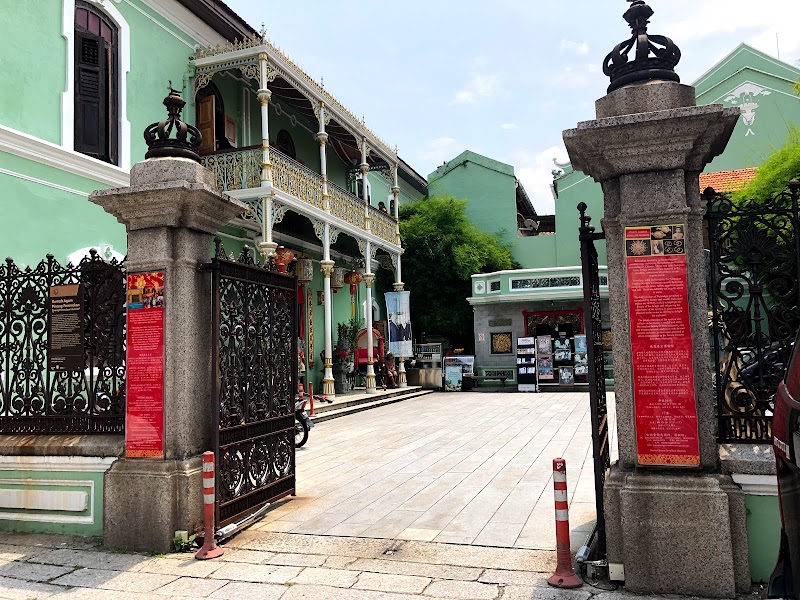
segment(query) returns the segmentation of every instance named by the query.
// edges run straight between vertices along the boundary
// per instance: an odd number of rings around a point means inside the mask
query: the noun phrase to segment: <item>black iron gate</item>
[[[610,439],[606,397],[605,370],[603,350],[599,263],[595,241],[606,239],[604,232],[597,233],[591,224],[591,217],[586,215],[587,205],[581,202],[578,206],[580,214],[580,224],[579,235],[581,250],[583,291],[589,368],[589,387],[590,395],[597,523],[597,556],[604,560],[606,553],[606,540],[603,495],[603,488],[606,477],[611,465],[610,456]]]
[[[792,180],[786,190],[766,201],[736,201],[709,188],[704,193],[708,206],[706,217],[709,237],[709,260],[708,277],[712,357],[718,424],[719,442],[772,443],[772,398],[785,371],[794,339],[800,325],[800,288],[798,284],[800,263],[800,181]]]
[[[294,393],[296,389],[297,323],[297,291],[296,278],[278,273],[274,264],[258,265],[246,246],[237,259],[226,257],[224,248],[217,238],[215,256],[211,263],[213,287],[213,364],[217,382],[213,395],[212,434],[216,465],[216,523],[218,528],[244,520],[271,502],[295,492]]]

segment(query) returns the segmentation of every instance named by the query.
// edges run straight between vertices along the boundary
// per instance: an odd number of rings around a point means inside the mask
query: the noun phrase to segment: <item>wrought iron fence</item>
[[[718,424],[718,440],[724,442],[772,443],[773,397],[784,374],[796,334],[800,326],[800,288],[798,284],[800,264],[800,181],[793,180],[787,189],[766,201],[733,201],[728,195],[718,194],[710,187],[704,194],[708,201],[706,219],[709,236],[709,253],[708,286],[712,356]]]
[[[48,434],[57,433],[124,433],[125,379],[125,282],[123,265],[113,260],[107,263],[93,250],[79,264],[62,266],[51,254],[34,268],[19,268],[10,257],[0,267],[0,433]],[[51,346],[54,321],[50,295],[57,286],[76,286],[74,329],[60,332],[62,340],[73,344],[76,354],[68,364],[55,360]]]

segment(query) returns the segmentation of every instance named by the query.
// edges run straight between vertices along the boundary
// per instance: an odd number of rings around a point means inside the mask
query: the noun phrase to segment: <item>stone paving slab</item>
[[[57,535],[40,541],[44,552],[29,554],[25,536],[12,537],[21,545],[6,544],[2,551],[15,558],[0,565],[0,600],[126,600],[208,598],[227,600],[254,598],[269,600],[406,600],[419,599],[486,600],[635,600],[641,596],[587,586],[577,590],[559,590],[545,584],[555,565],[554,551],[481,547],[384,539],[361,539],[262,532],[246,533],[223,545],[225,560],[195,561],[190,553],[154,557],[137,554],[109,553],[80,544],[68,549]],[[105,568],[86,567],[88,562]],[[664,600],[665,596],[651,596],[657,600]]]

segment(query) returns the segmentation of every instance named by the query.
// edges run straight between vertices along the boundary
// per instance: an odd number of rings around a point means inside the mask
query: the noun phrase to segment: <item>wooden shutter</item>
[[[206,154],[214,152],[216,148],[215,123],[215,99],[213,94],[197,99],[196,105],[197,109],[197,126],[202,136],[202,141],[200,149],[200,154]]]
[[[75,134],[74,145],[76,151],[89,155],[104,161],[110,161],[109,143],[109,88],[108,84],[109,58],[108,44],[101,38],[88,33],[76,32],[75,71]]]

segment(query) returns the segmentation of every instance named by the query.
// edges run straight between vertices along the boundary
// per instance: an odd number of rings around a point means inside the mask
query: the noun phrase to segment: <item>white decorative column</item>
[[[371,245],[368,240],[367,245],[366,261],[369,266],[368,272],[364,274],[363,278],[366,290],[366,318],[367,340],[367,360],[366,393],[376,393],[376,379],[374,369],[373,344],[374,344],[373,333],[372,287],[375,275],[371,271]]]
[[[368,182],[367,175],[369,171],[369,165],[367,161],[367,156],[368,148],[366,138],[362,138],[361,151],[361,161],[360,168],[362,175],[362,198],[364,202],[365,220],[365,229],[367,232],[371,232],[371,218],[369,210],[370,206],[368,188]],[[368,266],[367,273],[371,272],[371,267]],[[366,261],[370,261],[368,257]]]
[[[331,233],[329,223],[325,222],[323,230],[323,258],[321,265],[324,278],[324,284],[323,293],[324,297],[325,333],[323,392],[332,401],[335,397],[335,388],[332,370],[333,343],[332,338],[332,302],[331,277],[335,263],[330,258]],[[330,213],[327,173],[327,156],[326,147],[328,136],[325,130],[327,119],[324,104],[320,103],[317,108],[317,114],[319,122],[319,130],[315,137],[320,145],[320,169],[323,182],[323,205],[326,211]]]
[[[398,164],[396,163],[392,166],[393,184],[391,189],[393,196],[394,216],[396,223],[396,242],[398,246],[401,246],[400,230],[399,225],[399,198],[400,190],[398,178]],[[395,292],[404,291],[404,284],[402,280],[401,265],[401,253],[398,253],[396,257],[395,276],[396,280],[393,286]],[[405,367],[405,357],[399,355],[398,360],[398,385],[400,388],[407,387],[407,377]]]
[[[261,186],[265,192],[261,198],[263,207],[262,230],[262,241],[259,245],[259,249],[265,260],[270,258],[275,252],[277,245],[272,239],[273,217],[273,187],[269,145],[269,121],[268,110],[272,92],[268,89],[268,63],[266,54],[259,54],[260,76],[260,87],[257,94],[261,107],[262,157]]]

